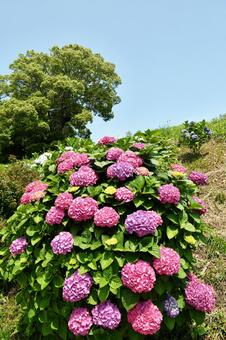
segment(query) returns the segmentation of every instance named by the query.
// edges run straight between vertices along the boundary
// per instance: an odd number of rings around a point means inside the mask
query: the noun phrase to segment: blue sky
[[[122,136],[128,131],[134,132],[138,129],[142,130],[180,123],[187,119],[192,120],[210,119],[226,111],[226,0],[211,1],[203,0],[82,0],[19,0],[6,0],[1,2],[0,39],[0,74],[7,73],[9,64],[16,58],[18,54],[30,49],[41,51],[48,51],[49,47],[56,44],[60,46],[70,43],[77,43],[90,48],[95,52],[101,53],[105,59],[116,64],[117,70],[122,79],[122,84],[118,90],[122,102],[114,108],[115,118],[107,123],[95,118],[91,128],[93,139],[98,138],[104,134]]]

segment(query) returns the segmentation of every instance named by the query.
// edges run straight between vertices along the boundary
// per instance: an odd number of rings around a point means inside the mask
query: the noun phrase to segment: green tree
[[[116,88],[121,82],[120,77],[116,74],[114,65],[105,61],[100,54],[95,54],[89,49],[76,45],[67,45],[61,48],[55,46],[50,49],[50,53],[41,53],[31,50],[21,55],[9,66],[12,72],[8,75],[0,76],[0,155],[14,154],[20,157],[31,152],[44,150],[45,146],[57,140],[61,140],[69,136],[89,137],[90,132],[86,125],[93,120],[93,114],[101,117],[106,121],[114,117],[112,110],[114,104],[120,103],[120,99],[117,95]]]

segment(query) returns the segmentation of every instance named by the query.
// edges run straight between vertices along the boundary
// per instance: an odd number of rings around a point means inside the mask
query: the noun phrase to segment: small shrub
[[[177,339],[194,324],[198,325],[202,323],[206,312],[210,312],[215,304],[214,290],[208,285],[203,284],[190,272],[194,266],[193,249],[198,242],[204,240],[203,234],[205,227],[200,217],[204,207],[195,200],[197,187],[180,167],[169,169],[169,165],[174,158],[172,147],[160,141],[147,132],[115,141],[110,138],[101,139],[101,144],[95,144],[88,140],[69,140],[71,146],[74,150],[65,151],[63,145],[59,145],[59,151],[54,151],[51,158],[41,168],[43,184],[37,180],[26,187],[22,202],[15,213],[9,218],[7,226],[0,231],[3,244],[0,253],[0,274],[4,280],[16,280],[20,288],[16,300],[21,305],[23,313],[21,331],[27,338],[72,339],[75,335],[91,339],[144,339],[146,335],[154,335],[158,338]]]
[[[179,142],[181,145],[185,145],[189,147],[192,151],[196,153],[200,152],[200,149],[203,144],[207,142],[211,138],[212,132],[207,126],[206,128],[206,124],[205,120],[204,120],[200,122],[195,122],[191,121],[191,122],[186,121],[185,120],[184,127],[181,131]]]

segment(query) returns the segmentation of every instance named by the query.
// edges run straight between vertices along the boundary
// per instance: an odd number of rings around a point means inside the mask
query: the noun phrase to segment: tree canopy
[[[101,117],[106,121],[114,117],[112,110],[114,105],[119,103],[121,99],[117,96],[116,89],[121,82],[120,78],[115,71],[115,65],[105,61],[101,54],[95,54],[91,50],[78,45],[67,45],[61,48],[57,46],[50,48],[50,53],[37,52],[30,50],[21,55],[10,65],[11,74],[0,76],[0,155],[14,154],[19,157],[34,151],[41,151],[46,145],[69,136],[89,137],[90,132],[86,125],[93,120],[93,114]]]

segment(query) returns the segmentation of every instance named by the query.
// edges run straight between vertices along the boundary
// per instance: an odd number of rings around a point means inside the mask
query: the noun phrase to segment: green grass
[[[15,293],[10,293],[7,295],[0,294],[0,339],[3,340],[15,339],[15,336],[14,336],[17,331],[17,327],[20,317],[20,310],[18,306],[16,304],[15,297]]]

